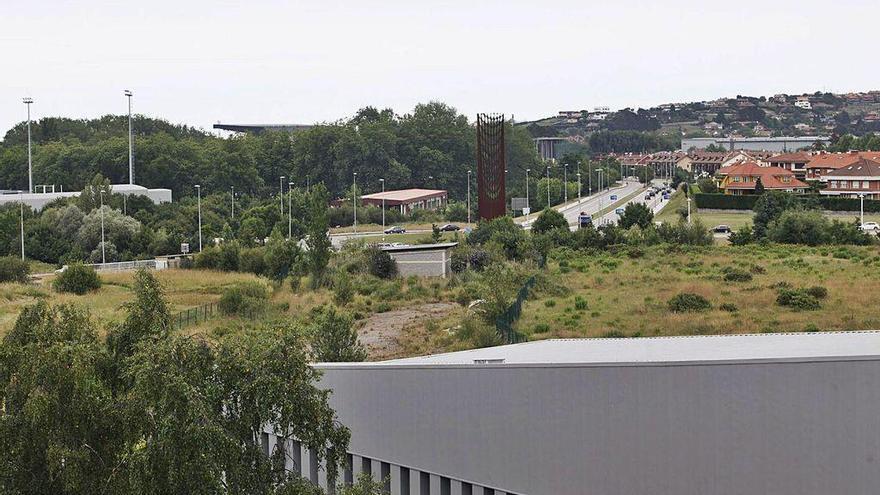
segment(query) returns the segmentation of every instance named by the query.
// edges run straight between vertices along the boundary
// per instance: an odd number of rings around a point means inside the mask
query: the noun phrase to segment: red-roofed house
[[[792,171],[776,167],[764,167],[752,162],[746,162],[724,167],[718,170],[716,175],[722,179],[719,188],[726,194],[739,195],[754,194],[756,185],[759,178],[765,190],[776,190],[801,193],[809,186],[796,178]]]
[[[807,163],[806,168],[807,172],[806,177],[809,180],[824,180],[823,177],[833,171],[853,164],[864,158],[875,161],[880,160],[880,152],[867,152],[851,151],[844,153],[833,153],[821,152],[813,155],[811,160]]]
[[[770,166],[781,168],[792,171],[799,180],[805,180],[807,173],[806,167],[813,157],[808,152],[792,152],[790,153],[784,153],[772,156],[768,160]]]
[[[858,197],[863,194],[866,198],[876,199],[880,197],[880,162],[860,157],[856,162],[833,171],[823,176],[823,181],[827,181],[827,187],[819,192],[820,194],[847,197]]]

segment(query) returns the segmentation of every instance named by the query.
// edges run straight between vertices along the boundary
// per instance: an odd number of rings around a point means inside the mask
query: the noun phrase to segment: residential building
[[[812,154],[805,152],[794,152],[792,153],[785,153],[771,156],[768,160],[770,166],[785,169],[794,173],[795,177],[801,180],[805,180],[807,172],[806,166],[812,158]]]
[[[578,119],[588,112],[585,110],[581,110],[577,111],[558,111],[558,117],[562,118],[571,119]]]
[[[361,203],[365,205],[399,209],[401,213],[406,214],[418,209],[436,210],[445,206],[448,201],[448,194],[446,190],[421,189],[404,189],[370,194],[361,196]]]
[[[569,339],[543,340],[428,356],[376,362],[314,364],[321,371],[320,388],[331,390],[330,405],[351,432],[347,465],[337,481],[349,483],[363,473],[383,483],[390,494],[472,495],[695,494],[874,494],[880,484],[880,430],[876,413],[880,410],[880,332],[822,332],[812,333],[608,339]],[[269,426],[261,436],[269,452],[282,447],[286,455],[285,468],[327,488],[329,484],[316,452],[299,442],[282,437]]]
[[[793,172],[782,168],[761,166],[754,162],[747,162],[720,168],[716,174],[720,181],[719,188],[724,194],[741,195],[754,194],[759,179],[765,190],[775,190],[802,193],[810,186],[796,178]]]
[[[806,100],[798,99],[799,100],[795,101],[794,105],[799,108],[808,110],[812,109],[812,105],[810,101]]]
[[[820,194],[825,195],[848,197],[857,197],[862,196],[872,199],[880,199],[880,162],[860,157],[855,162],[830,172],[823,176],[822,180],[826,183],[826,188],[820,191]]]
[[[691,166],[691,159],[686,153],[679,151],[662,151],[651,154],[646,162],[649,167],[652,167],[654,175],[657,176],[670,177],[676,168],[681,168],[690,172]]]
[[[843,153],[829,153],[824,151],[813,154],[811,159],[806,166],[806,179],[811,180],[822,180],[823,176],[828,174],[835,170],[854,164],[861,158],[866,158],[872,160],[876,160],[880,159],[880,152],[867,152],[851,151]]]
[[[710,152],[698,150],[689,153],[691,172],[696,175],[713,175],[716,171],[722,167],[728,156],[728,152]]]

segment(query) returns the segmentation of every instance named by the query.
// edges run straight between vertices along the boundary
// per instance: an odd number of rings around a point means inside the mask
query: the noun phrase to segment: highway
[[[578,218],[581,212],[591,215],[594,215],[603,209],[608,207],[612,204],[644,188],[638,181],[627,181],[621,186],[616,187],[588,196],[560,205],[553,207],[558,211],[563,214],[568,222],[573,228],[577,228]],[[532,224],[537,218],[539,212],[535,212],[522,224],[525,228],[530,229]],[[618,199],[612,200],[610,196],[616,196]]]

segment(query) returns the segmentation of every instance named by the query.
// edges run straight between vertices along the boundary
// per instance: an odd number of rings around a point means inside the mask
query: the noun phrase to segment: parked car
[[[870,232],[877,233],[880,229],[880,225],[876,222],[864,222],[860,227],[861,230],[865,232]]]
[[[385,234],[401,234],[406,232],[405,228],[398,226],[392,226],[384,231]]]
[[[714,227],[713,230],[714,233],[723,233],[728,234],[732,232],[731,227],[727,225],[722,224]]]
[[[440,231],[445,232],[452,232],[460,230],[460,227],[456,225],[452,224],[443,224],[439,229]]]
[[[663,199],[665,200],[669,200],[671,196],[668,192],[664,192],[666,193],[663,193]]]

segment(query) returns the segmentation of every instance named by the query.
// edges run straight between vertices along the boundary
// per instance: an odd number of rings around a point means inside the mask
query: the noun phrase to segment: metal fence
[[[97,271],[124,271],[135,270],[140,268],[155,269],[157,264],[155,259],[150,260],[142,260],[118,262],[100,263],[88,265],[92,267]]]
[[[536,280],[536,276],[531,276],[520,289],[517,294],[517,298],[496,320],[496,329],[506,344],[522,342],[526,340],[525,336],[513,329],[513,325],[520,317],[523,303],[527,298],[531,289],[535,284]]]
[[[173,328],[178,330],[207,320],[215,316],[215,314],[219,314],[218,304],[212,302],[182,311],[172,316],[171,321]]]

